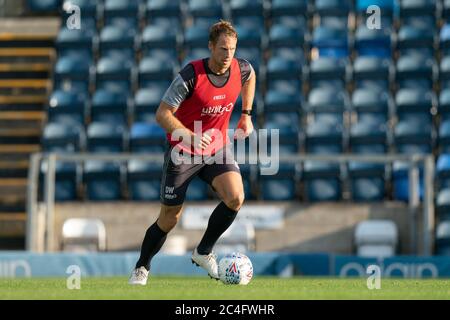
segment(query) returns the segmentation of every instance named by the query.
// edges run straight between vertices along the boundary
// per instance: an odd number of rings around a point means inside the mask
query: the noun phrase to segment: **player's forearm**
[[[171,111],[165,110],[159,110],[156,114],[156,120],[161,127],[167,132],[171,134],[176,130],[181,130],[187,134],[192,135],[193,133],[180,122],[174,115]]]
[[[249,80],[245,82],[243,86],[241,91],[242,99],[242,110],[251,110],[252,108],[255,94],[256,80],[256,76],[254,72],[252,70],[252,75]]]

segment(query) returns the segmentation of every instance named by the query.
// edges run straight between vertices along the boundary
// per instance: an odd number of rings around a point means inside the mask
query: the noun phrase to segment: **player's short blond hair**
[[[216,44],[221,34],[225,34],[225,35],[233,37],[237,39],[238,37],[236,30],[234,28],[230,22],[224,20],[220,20],[220,21],[211,26],[210,30],[209,31],[209,40],[212,44]]]

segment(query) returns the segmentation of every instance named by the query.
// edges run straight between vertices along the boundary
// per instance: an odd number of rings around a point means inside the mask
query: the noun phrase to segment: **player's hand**
[[[242,115],[237,125],[236,131],[234,134],[233,138],[236,139],[244,139],[248,137],[253,131],[254,129],[252,121],[251,116],[247,115]]]
[[[195,148],[199,148],[203,150],[207,148],[207,146],[211,144],[212,140],[212,138],[206,133],[204,133],[200,136],[196,134],[193,134],[192,139],[192,144],[194,147]]]

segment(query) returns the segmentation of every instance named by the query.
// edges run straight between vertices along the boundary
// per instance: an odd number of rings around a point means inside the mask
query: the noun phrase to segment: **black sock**
[[[222,234],[227,230],[234,220],[238,212],[231,209],[226,206],[224,202],[221,202],[215,209],[211,215],[209,219],[207,228],[204,235],[197,248],[198,253],[203,255],[211,253],[214,245]]]
[[[158,253],[165,241],[167,237],[167,233],[160,229],[156,222],[147,229],[142,245],[139,261],[136,264],[136,268],[143,266],[148,270],[150,269],[150,262],[154,255]]]

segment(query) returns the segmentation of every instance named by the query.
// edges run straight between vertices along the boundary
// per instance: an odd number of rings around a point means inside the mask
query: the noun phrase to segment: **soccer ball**
[[[247,285],[252,278],[253,274],[253,267],[251,262],[249,258],[245,255],[241,253],[231,253],[223,257],[219,262],[218,271],[220,280],[226,284],[234,284]]]

